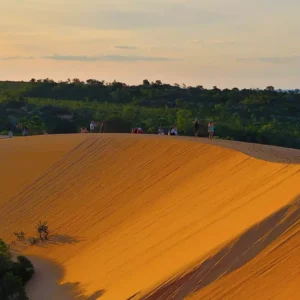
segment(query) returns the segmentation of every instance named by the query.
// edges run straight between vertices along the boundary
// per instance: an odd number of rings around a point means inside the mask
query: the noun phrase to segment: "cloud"
[[[34,57],[28,56],[30,57],[15,56],[8,56],[6,57],[0,57],[0,60],[4,61],[7,60],[7,61],[10,60],[28,60],[35,59]]]
[[[236,44],[236,42],[231,40],[218,40],[214,41],[211,41],[210,44],[219,45],[231,45]]]
[[[236,44],[236,42],[231,40],[215,40],[207,41],[199,40],[195,40],[191,42],[195,44],[210,45],[232,45]]]
[[[114,46],[114,48],[119,49],[127,50],[131,50],[138,49],[138,47],[134,46]]]
[[[237,61],[242,62],[251,62],[255,61],[259,62],[275,64],[279,64],[296,63],[300,63],[300,56],[284,56],[280,57],[263,57],[245,58],[238,58]]]
[[[140,31],[147,29],[157,28],[160,30],[163,28],[172,28],[176,27],[189,29],[193,26],[199,29],[204,25],[219,24],[225,21],[233,21],[234,15],[230,13],[217,12],[200,6],[191,6],[182,2],[160,2],[154,5],[151,1],[137,1],[133,4],[122,7],[122,1],[118,1],[118,5],[104,5],[96,0],[94,5],[87,5],[82,2],[77,5],[72,5],[70,0],[58,4],[50,4],[34,7],[28,12],[32,15],[34,11],[34,21],[44,25],[57,25],[65,27],[88,28],[96,28],[106,30],[129,30]],[[70,11],[70,4],[73,7]]]
[[[27,57],[23,56],[14,56],[0,57],[0,61],[21,60],[26,60],[41,59],[61,61],[66,61],[89,62],[102,61],[121,62],[136,62],[143,61],[154,62],[171,61],[178,60],[172,58],[164,57],[160,57],[138,56],[115,55],[101,55],[95,56],[73,55],[49,55],[47,56],[36,57],[30,56]]]
[[[164,57],[159,57],[137,56],[131,56],[113,55],[109,55],[87,56],[83,56],[63,55],[54,55],[50,56],[45,56],[43,57],[44,59],[60,61],[73,61],[86,62],[105,61],[126,62],[151,61],[149,62],[162,61],[170,61],[175,60],[175,59]]]

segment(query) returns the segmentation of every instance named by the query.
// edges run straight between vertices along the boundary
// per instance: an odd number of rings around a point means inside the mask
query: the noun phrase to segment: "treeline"
[[[216,123],[216,136],[222,138],[300,148],[300,90],[288,91],[275,90],[271,85],[264,90],[252,89],[220,89],[216,86],[211,89],[206,89],[201,85],[194,87],[176,84],[172,85],[165,84],[158,80],[154,82],[144,80],[141,85],[131,86],[115,81],[111,83],[91,79],[84,82],[76,79],[58,82],[49,79],[39,80],[33,79],[29,82],[0,82],[0,131],[4,131],[11,127],[15,127],[19,124],[26,124],[36,133],[45,129],[48,133],[63,133],[78,132],[80,127],[87,126],[91,120],[98,122],[106,121],[105,131],[110,132],[129,132],[132,126],[142,126],[147,133],[156,133],[159,126],[168,127],[176,124],[181,135],[192,135],[192,121],[196,117],[200,120],[202,136],[207,135],[207,122],[213,119]]]

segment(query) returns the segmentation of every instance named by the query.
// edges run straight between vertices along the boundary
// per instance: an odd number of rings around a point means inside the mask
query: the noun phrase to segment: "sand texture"
[[[300,299],[300,214],[298,197],[300,193],[300,151],[275,147],[225,141],[162,136],[103,134],[77,134],[71,135],[0,139],[1,180],[0,199],[0,237],[10,242],[14,252],[29,255],[36,267],[37,273],[28,285],[28,292],[32,300],[66,300],[189,299],[262,299]],[[31,246],[23,242],[14,242],[13,231],[24,230],[28,237],[36,235],[35,227],[39,220],[47,220],[50,228],[50,241]]]

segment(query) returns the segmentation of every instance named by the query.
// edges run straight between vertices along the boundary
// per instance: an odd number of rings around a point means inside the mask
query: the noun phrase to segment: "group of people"
[[[210,138],[210,139],[214,137],[215,127],[215,123],[214,121],[210,121],[208,124],[208,138]],[[198,137],[199,135],[199,122],[197,118],[195,118],[194,123],[194,131],[195,137]],[[168,135],[170,135],[177,136],[178,134],[177,126],[175,125],[168,130]],[[165,130],[161,127],[159,127],[157,134],[160,135],[165,135]]]
[[[178,134],[177,126],[175,125],[171,127],[168,131],[168,135],[177,136]],[[165,135],[165,132],[163,128],[161,127],[159,127],[158,131],[158,135]]]
[[[95,127],[96,129],[96,123],[92,120],[89,126],[89,130],[85,127],[81,128],[81,133],[92,133],[96,132]],[[208,124],[208,138],[211,139],[214,137],[215,129],[215,122],[211,120]],[[177,126],[175,125],[168,129],[168,135],[175,136],[179,135],[178,134]],[[194,123],[194,131],[195,137],[198,137],[199,133],[199,122],[197,118],[195,118]],[[132,128],[131,133],[136,134],[142,134],[143,132],[142,128],[140,127],[136,127]],[[23,136],[28,136],[29,134],[29,130],[26,126],[22,132]],[[161,127],[159,127],[158,131],[158,135],[165,135],[165,130]],[[104,122],[102,122],[100,126],[100,128],[99,132],[102,133],[104,132]],[[9,129],[8,137],[13,137],[13,133],[11,129]],[[43,134],[48,134],[45,132],[43,132]]]
[[[88,132],[92,133],[96,132],[95,129],[97,125],[95,125],[97,124],[93,121],[92,120],[89,126],[89,131],[86,127],[82,127],[81,129],[81,133],[90,133]],[[98,132],[103,133],[104,131],[104,122],[102,122],[100,126],[100,131]]]
[[[214,121],[210,121],[208,124],[208,138],[210,139],[214,137],[215,127],[215,123]],[[194,131],[195,137],[198,137],[199,131],[199,122],[197,118],[195,118],[194,125]]]
[[[143,133],[142,128],[140,127],[134,127],[133,129],[132,127],[131,133],[134,134],[139,134]]]
[[[24,127],[22,130],[22,136],[29,136],[29,129],[28,127]],[[11,138],[14,136],[14,133],[12,129],[10,127],[8,130],[8,137]],[[49,133],[45,130],[42,131],[38,133],[42,135],[48,134]],[[20,128],[18,125],[17,128]]]
[[[28,136],[29,134],[29,129],[28,127],[24,127],[22,131],[22,136]],[[11,128],[9,128],[8,133],[8,137],[11,138],[14,136],[13,131]]]

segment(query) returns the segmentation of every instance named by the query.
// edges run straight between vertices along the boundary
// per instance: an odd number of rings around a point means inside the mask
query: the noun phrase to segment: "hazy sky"
[[[271,84],[278,88],[299,88],[300,80],[300,0],[125,0],[0,0],[0,80],[29,80],[33,78],[51,78],[57,80],[72,78],[86,79],[91,78],[108,81],[117,80],[129,83],[140,83],[144,79],[154,80],[159,79],[165,82],[192,85],[200,84],[209,87],[216,85],[220,87],[264,87]]]

